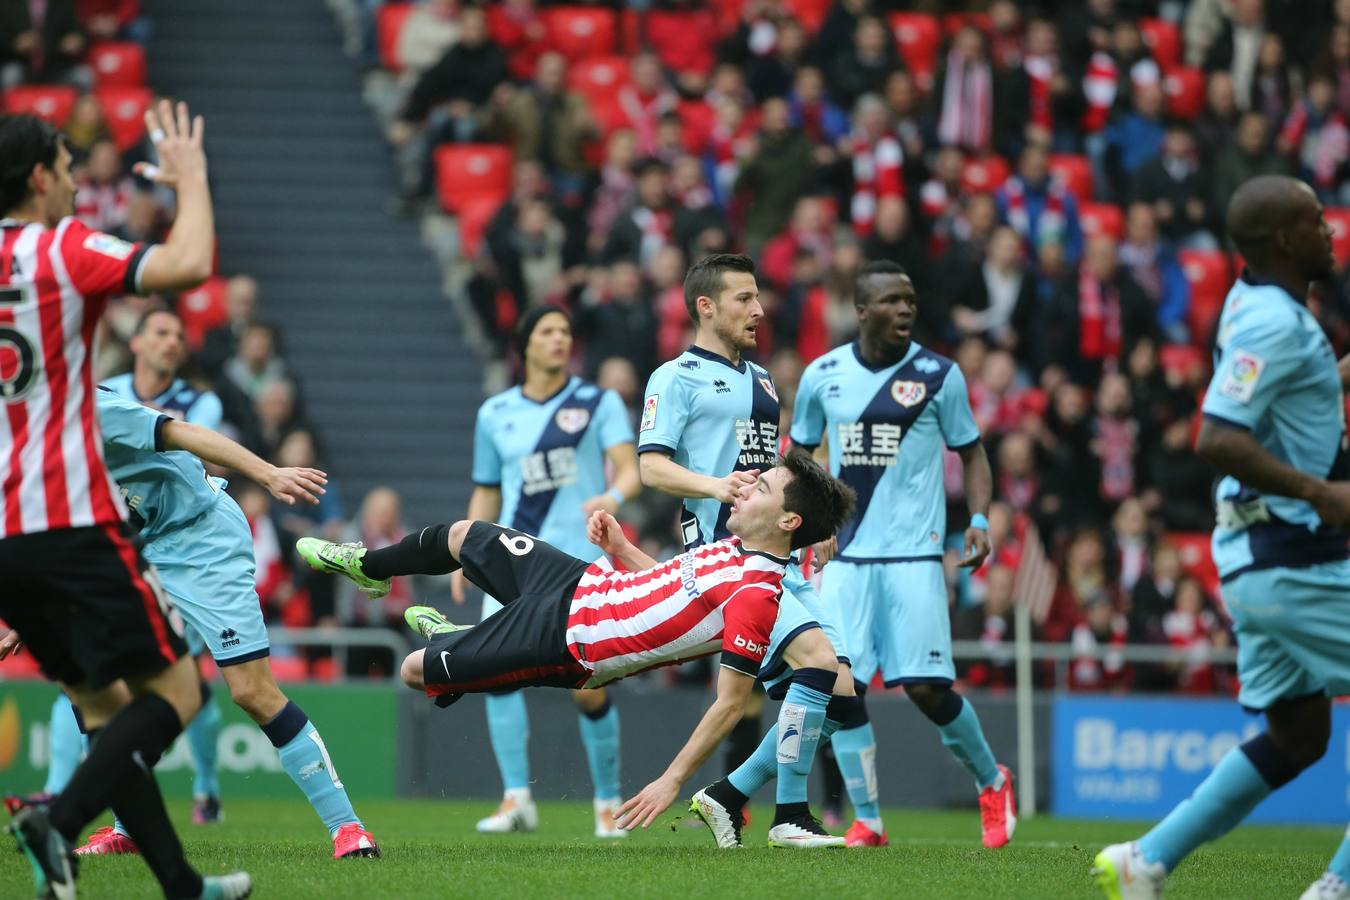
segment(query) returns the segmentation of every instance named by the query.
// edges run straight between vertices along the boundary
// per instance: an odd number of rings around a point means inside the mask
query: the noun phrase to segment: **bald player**
[[[1093,864],[1097,882],[1112,900],[1159,897],[1168,873],[1202,843],[1219,838],[1240,823],[1270,793],[1286,784],[1325,753],[1331,731],[1330,695],[1350,693],[1350,563],[1346,528],[1350,525],[1350,489],[1342,381],[1330,343],[1304,302],[1310,283],[1334,276],[1331,231],[1313,191],[1301,181],[1281,176],[1263,176],[1245,182],[1232,197],[1227,214],[1227,229],[1248,266],[1227,296],[1220,320],[1213,377],[1205,401],[1196,452],[1220,470],[1212,548],[1221,578],[1223,599],[1234,621],[1239,650],[1240,704],[1265,714],[1266,730],[1228,752],[1193,794],[1139,840],[1105,847]],[[1350,898],[1350,839],[1344,839],[1324,874],[1302,896],[1304,900]]]

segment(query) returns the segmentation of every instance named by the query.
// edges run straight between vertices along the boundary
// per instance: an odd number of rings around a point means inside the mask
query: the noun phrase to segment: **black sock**
[[[797,802],[793,803],[779,803],[776,808],[773,825],[795,821],[810,815],[809,803],[805,802]]]
[[[738,813],[748,801],[748,797],[735,788],[726,777],[707,787],[706,792],[709,797],[721,805],[734,815]]]
[[[380,580],[400,575],[422,574],[427,575],[439,575],[451,573],[459,569],[461,564],[450,554],[448,545],[449,525],[427,526],[417,533],[410,534],[397,544],[379,550],[367,550],[361,561],[361,571],[369,578]]]
[[[53,802],[48,813],[52,826],[70,842],[74,842],[84,827],[98,815],[116,803],[118,812],[169,896],[199,896],[201,889],[200,879],[186,863],[150,771],[183,728],[175,711],[169,703],[155,694],[144,694],[134,699],[101,729],[95,729],[88,756],[76,771],[65,789]],[[146,831],[147,808],[157,808],[164,832],[157,831],[153,822]],[[134,820],[140,827],[140,835],[131,825]]]
[[[831,742],[826,741],[819,746],[818,757],[821,761],[819,768],[821,772],[825,795],[824,808],[838,813],[842,813],[845,790],[845,783],[838,766]]]
[[[728,773],[735,771],[755,752],[762,738],[760,726],[760,716],[747,714],[734,726],[727,739],[725,754],[725,768]]]

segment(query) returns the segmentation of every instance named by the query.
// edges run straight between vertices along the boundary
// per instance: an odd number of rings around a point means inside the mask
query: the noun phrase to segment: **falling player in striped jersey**
[[[504,523],[519,531],[540,537],[562,551],[588,561],[601,553],[586,537],[586,519],[596,508],[612,512],[641,489],[631,424],[620,397],[567,373],[573,343],[570,319],[561,308],[541,305],[526,313],[518,329],[518,347],[525,366],[524,383],[487,400],[479,411],[474,433],[473,490],[466,518]],[[539,818],[531,793],[528,752],[529,724],[524,697],[518,690],[489,693],[486,704],[491,743],[505,791],[498,810],[477,823],[478,832],[493,833],[534,830]],[[602,838],[627,837],[614,823],[620,796],[619,714],[604,690],[577,690],[578,723],[594,787],[595,835]],[[484,620],[502,608],[492,596],[484,596],[482,614]],[[451,580],[455,602],[464,603],[462,572]],[[606,463],[613,467],[612,485],[606,490]]]
[[[573,688],[600,686],[641,671],[722,652],[716,699],[667,770],[620,808],[619,827],[649,826],[674,800],[682,787],[739,720],[762,662],[778,650],[771,640],[790,552],[833,536],[852,510],[853,492],[800,451],[741,487],[726,522],[731,537],[703,545],[660,564],[629,543],[610,514],[596,510],[589,523],[589,539],[630,571],[616,573],[605,559],[589,564],[516,530],[478,520],[428,527],[387,549],[365,550],[303,538],[297,548],[312,567],[343,573],[357,582],[406,574],[441,574],[462,568],[467,578],[503,602],[504,608],[475,627],[455,626],[430,607],[409,608],[408,622],[430,641],[428,648],[411,653],[401,666],[404,682],[448,706],[466,693],[534,685]]]

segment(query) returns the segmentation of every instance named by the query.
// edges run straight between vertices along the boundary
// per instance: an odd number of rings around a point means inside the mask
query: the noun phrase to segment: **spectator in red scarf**
[[[1217,667],[1212,663],[1213,650],[1216,644],[1227,645],[1226,635],[1217,616],[1209,606],[1203,587],[1195,578],[1183,575],[1176,587],[1173,609],[1163,617],[1162,627],[1168,642],[1178,653],[1178,658],[1170,667],[1174,673],[1177,691],[1188,694],[1208,694],[1215,692],[1218,676]]]
[[[1152,206],[1137,201],[1127,208],[1125,238],[1120,247],[1120,263],[1154,306],[1158,328],[1170,343],[1184,343],[1188,342],[1187,318],[1190,302],[1190,287],[1178,259],[1175,248],[1159,236]]]
[[[630,83],[619,90],[617,100],[636,139],[637,151],[640,156],[651,156],[656,152],[658,124],[662,115],[675,110],[678,104],[678,97],[668,84],[659,59],[653,53],[643,52],[634,56],[630,64]]]
[[[606,242],[603,257],[608,264],[622,259],[634,261],[644,268],[650,264],[661,249],[674,241],[676,209],[670,194],[670,171],[667,165],[655,159],[647,159],[639,165],[637,173],[637,189],[635,202],[617,218]]]
[[[1069,668],[1069,689],[1073,691],[1099,691],[1122,692],[1128,690],[1133,678],[1133,667],[1126,662],[1122,651],[1128,642],[1128,622],[1125,616],[1116,610],[1109,596],[1104,592],[1091,595],[1084,601],[1081,621],[1072,629],[1071,642],[1075,654]]]
[[[819,68],[814,66],[803,66],[796,71],[792,89],[788,95],[790,121],[793,128],[801,130],[813,144],[833,146],[850,131],[850,124],[846,113],[829,99],[825,91],[824,76]]]
[[[790,108],[786,100],[774,99],[765,103],[759,129],[753,140],[736,184],[736,193],[744,198],[744,235],[746,246],[754,253],[784,228],[803,194],[811,185],[814,167],[810,140],[799,130],[792,127]],[[779,268],[779,276],[786,276],[788,263]]]
[[[985,566],[985,590],[982,604],[970,608],[958,614],[954,623],[954,633],[963,640],[978,640],[988,657],[968,666],[964,676],[967,682],[974,686],[994,688],[1007,688],[1015,683],[1013,606],[1014,572],[1004,565]]]
[[[854,127],[850,138],[853,184],[850,213],[855,232],[861,236],[871,234],[879,201],[887,197],[903,197],[906,193],[903,175],[903,150],[890,125],[886,106],[879,96],[867,93],[858,100],[853,115]]]
[[[1041,309],[1033,327],[1036,349],[1034,357],[1040,369],[1050,365],[1062,366],[1074,382],[1081,385],[1095,385],[1104,372],[1119,370],[1134,343],[1145,336],[1157,338],[1157,327],[1152,305],[1132,279],[1119,268],[1117,243],[1112,237],[1102,235],[1090,240],[1076,279],[1062,283],[1048,306]]]
[[[1034,144],[1026,146],[1019,159],[1016,173],[1010,177],[997,194],[1000,218],[1019,234],[1029,252],[1048,239],[1063,244],[1070,262],[1077,261],[1083,250],[1083,239],[1076,200],[1060,183],[1050,177],[1049,156],[1043,147]]]
[[[1082,98],[1067,74],[1059,52],[1057,28],[1051,20],[1033,17],[1027,22],[1025,52],[1018,64],[995,72],[994,145],[997,151],[1008,158],[1016,158],[1028,142],[1069,151],[1076,146],[1075,126],[1081,113]]]
[[[1138,450],[1138,423],[1132,416],[1130,389],[1128,379],[1119,372],[1110,372],[1102,377],[1096,395],[1096,414],[1093,425],[1093,451],[1100,462],[1101,479],[1099,488],[1101,497],[1110,508],[1125,501],[1135,493],[1136,485],[1135,456]]]
[[[792,279],[794,258],[802,251],[809,252],[815,256],[820,270],[825,270],[830,264],[834,248],[834,222],[828,211],[826,204],[819,196],[805,196],[797,200],[788,228],[765,245],[759,269],[762,280],[776,287],[786,287]]]
[[[945,146],[955,146],[971,153],[982,153],[991,147],[993,130],[993,75],[982,33],[971,25],[957,31],[937,79],[939,87],[937,133],[939,142]]]
[[[136,189],[131,176],[124,174],[120,155],[114,143],[105,140],[94,144],[78,181],[75,202],[75,212],[80,221],[95,231],[119,233],[127,223],[129,202]]]
[[[1279,149],[1293,160],[1299,175],[1310,183],[1324,202],[1335,202],[1338,187],[1344,175],[1350,154],[1350,128],[1345,115],[1335,107],[1335,85],[1327,75],[1319,73],[1310,78],[1305,98],[1297,104],[1286,121],[1278,139]]]

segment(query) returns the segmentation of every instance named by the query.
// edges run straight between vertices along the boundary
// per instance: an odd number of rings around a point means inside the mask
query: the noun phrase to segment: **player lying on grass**
[[[334,845],[333,858],[379,857],[379,849],[356,815],[321,737],[302,709],[282,693],[270,669],[268,636],[255,589],[253,543],[249,526],[240,508],[223,489],[225,481],[207,476],[201,459],[249,475],[280,501],[316,503],[327,477],[316,469],[274,467],[235,442],[207,428],[178,420],[102,388],[96,389],[96,405],[103,438],[105,459],[145,543],[143,551],[182,618],[204,637],[236,704],[248,714],[277,748],[282,767],[303,792],[327,828]],[[77,855],[97,855],[139,852],[119,820],[112,826],[97,829]],[[19,638],[11,632],[0,643],[0,658],[9,653]]]
[[[726,522],[732,536],[659,563],[628,542],[612,515],[597,510],[588,523],[590,541],[630,571],[614,571],[605,558],[590,565],[523,533],[486,522],[465,520],[426,528],[390,548],[374,550],[304,538],[297,550],[313,568],[341,573],[362,586],[378,587],[377,581],[399,574],[444,574],[462,568],[468,579],[503,603],[504,609],[473,627],[456,626],[431,607],[410,607],[406,619],[431,643],[407,656],[400,671],[406,684],[448,706],[466,693],[527,686],[597,687],[641,671],[722,652],[716,699],[665,773],[622,806],[617,822],[623,828],[648,827],[674,800],[682,787],[739,720],[762,662],[777,650],[770,643],[790,552],[833,536],[852,510],[853,492],[798,450],[742,488]]]

